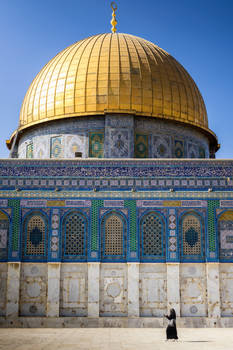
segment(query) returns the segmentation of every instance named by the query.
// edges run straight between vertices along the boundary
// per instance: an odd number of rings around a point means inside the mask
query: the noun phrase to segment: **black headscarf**
[[[170,308],[170,318],[172,319],[176,319],[176,313],[173,307],[171,310]]]

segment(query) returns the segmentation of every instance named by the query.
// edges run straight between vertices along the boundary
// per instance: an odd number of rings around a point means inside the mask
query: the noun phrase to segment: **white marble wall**
[[[147,317],[162,317],[167,311],[167,281],[166,264],[161,263],[157,264],[148,263],[146,264],[140,264],[139,292],[140,312],[140,316]]]
[[[228,316],[232,317],[233,315],[233,264],[229,263],[223,263],[225,264],[220,264],[219,269],[220,267],[220,294],[221,312],[221,316],[225,317]]]
[[[48,271],[48,267],[46,263],[38,263],[40,264],[32,263],[22,263],[21,266],[20,291],[19,312],[20,316],[46,316],[47,308],[47,291]]]
[[[180,264],[180,292],[181,298],[180,302],[181,310],[181,316],[196,316],[194,317],[201,316],[207,316],[207,301],[206,288],[207,290],[206,277],[205,264],[187,264],[183,263],[185,264]]]
[[[195,263],[191,264],[185,263],[142,263],[60,263],[0,263],[0,316],[15,317],[19,316],[70,317],[87,317],[96,318],[100,316],[109,317],[127,317],[131,318],[144,317],[149,317],[161,318],[172,306],[176,309],[177,315],[189,319],[198,319],[198,317],[207,317],[210,326],[213,319],[213,327],[217,319],[233,316],[233,264],[227,263]]]
[[[63,263],[61,265],[60,288],[60,316],[87,316],[87,277],[88,279],[87,270],[87,264],[71,263]]]

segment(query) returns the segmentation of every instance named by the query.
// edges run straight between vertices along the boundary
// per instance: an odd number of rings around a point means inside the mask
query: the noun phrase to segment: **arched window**
[[[119,213],[111,212],[106,215],[102,221],[101,227],[102,235],[102,259],[110,260],[123,259],[126,257],[126,242],[127,226],[125,218]]]
[[[47,225],[48,227],[47,217],[39,211],[33,211],[25,218],[23,224],[24,246],[24,252],[23,254],[25,259],[33,257],[46,258],[47,250],[47,246],[46,242],[47,240]]]
[[[86,242],[87,224],[87,220],[83,214],[78,211],[73,211],[66,215],[63,221],[62,229],[63,233],[63,244],[62,251],[64,259],[73,259],[77,258],[78,259],[86,257]]]
[[[192,212],[193,213],[188,213],[183,216],[180,222],[181,242],[181,254],[182,258],[187,259],[195,259],[203,257],[204,245],[204,233],[203,231],[204,227],[202,218],[196,213]]]
[[[233,261],[233,210],[228,210],[221,214],[219,218],[218,219],[219,242],[219,251],[220,259],[224,260],[225,259],[232,259]]]
[[[0,260],[4,260],[7,259],[7,246],[9,227],[9,220],[7,215],[2,211],[0,211]]]
[[[142,217],[140,223],[141,243],[141,247],[140,252],[142,260],[159,259],[165,257],[165,224],[163,219],[161,215],[155,212],[150,212]]]

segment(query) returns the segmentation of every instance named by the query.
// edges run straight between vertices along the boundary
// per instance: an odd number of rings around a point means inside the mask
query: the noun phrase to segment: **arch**
[[[9,233],[10,225],[9,218],[7,214],[4,211],[0,210],[0,261],[6,260],[7,258],[7,246]]]
[[[33,210],[24,218],[23,223],[23,239],[24,245],[23,254],[23,258],[27,260],[27,259],[32,260],[32,258],[38,258],[44,260],[47,258],[47,239],[48,223],[48,219],[46,214],[39,210]]]
[[[66,214],[63,218],[62,223],[62,257],[64,260],[69,259],[81,259],[86,258],[87,252],[87,244],[86,246],[88,227],[88,221],[84,214],[78,210],[72,210]]]
[[[165,221],[161,214],[155,211],[149,211],[141,218],[140,223],[140,255],[142,260],[158,259],[165,258]]]
[[[218,225],[219,246],[219,254],[220,260],[231,259],[233,259],[233,210],[227,210],[225,211],[219,215],[218,220]]]
[[[114,210],[109,211],[104,217],[101,222],[101,230],[102,234],[101,245],[101,256],[102,260],[115,260],[113,261],[119,260],[126,259],[126,248],[127,226],[127,222],[125,216],[120,212]]]
[[[205,239],[204,234],[204,221],[201,215],[194,211],[189,211],[182,215],[180,222],[179,228],[180,234],[180,244],[181,260],[193,260],[202,259],[204,256]]]

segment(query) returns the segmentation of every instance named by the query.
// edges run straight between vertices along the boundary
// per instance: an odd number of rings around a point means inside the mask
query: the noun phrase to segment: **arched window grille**
[[[2,211],[0,211],[0,260],[4,260],[7,259],[7,245],[9,229],[9,220],[7,215]]]
[[[233,261],[233,210],[229,210],[224,212],[219,216],[218,221],[219,242],[219,251],[220,259],[224,260],[227,259],[227,260],[232,259]]]
[[[87,225],[87,221],[85,217],[81,213],[77,211],[73,211],[66,216],[63,221],[62,229],[63,233],[63,248],[62,250],[63,254],[63,258],[73,258],[77,257],[79,258],[86,257],[86,247]]]
[[[196,213],[188,213],[183,216],[181,220],[180,228],[181,234],[181,254],[182,258],[186,259],[194,259],[203,257],[204,246],[204,227],[202,218]]]
[[[47,237],[47,226],[48,224],[47,219],[41,212],[37,211],[35,212],[31,212],[24,220],[23,226],[24,242],[24,258],[31,257],[41,257],[45,258],[47,253],[46,245]]]
[[[150,212],[142,217],[140,222],[141,244],[141,248],[140,250],[142,259],[159,259],[165,257],[165,224],[162,216],[155,212]]]
[[[126,244],[127,224],[125,219],[120,213],[110,212],[102,221],[101,227],[102,235],[102,259],[112,260],[120,259],[124,259],[126,256]]]

